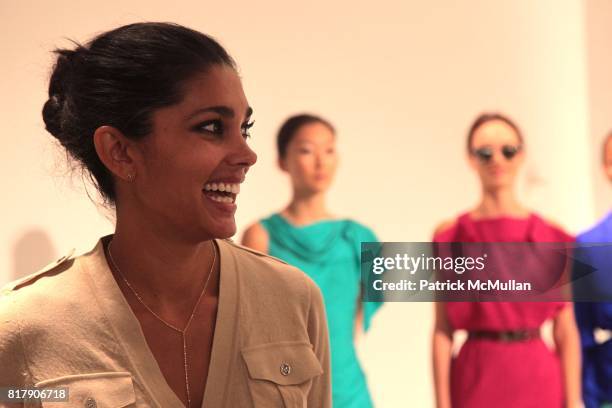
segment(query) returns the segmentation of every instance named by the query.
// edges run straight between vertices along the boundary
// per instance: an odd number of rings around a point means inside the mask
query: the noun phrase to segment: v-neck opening
[[[186,407],[166,380],[157,361],[148,344],[140,323],[131,308],[114,278],[104,254],[104,237],[99,241],[97,246],[85,259],[81,258],[81,264],[90,276],[90,284],[103,312],[114,331],[114,336],[122,348],[130,364],[135,379],[144,389],[148,397],[161,407]],[[237,286],[235,261],[222,240],[215,240],[219,253],[219,289],[217,311],[208,371],[201,407],[220,407],[227,392],[226,376],[231,366],[231,351],[235,342],[238,290]]]

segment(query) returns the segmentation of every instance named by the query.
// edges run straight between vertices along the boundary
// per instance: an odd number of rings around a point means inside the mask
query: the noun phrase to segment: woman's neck
[[[486,191],[484,191],[479,205],[472,211],[472,215],[477,218],[493,218],[503,216],[509,216],[521,218],[529,216],[529,211],[518,202],[512,189],[507,188]]]
[[[303,194],[298,194],[294,193],[293,199],[290,203],[281,213],[294,224],[299,225],[307,224],[329,218],[331,218],[331,216],[327,210],[325,202],[325,193]]]
[[[152,229],[151,224],[135,222],[118,214],[116,230],[112,240],[111,256],[120,277],[124,277],[137,292],[146,300],[154,300],[160,309],[171,307],[192,306],[195,299],[199,297],[208,275],[212,272],[206,293],[213,296],[218,290],[218,269],[212,264],[216,249],[211,239],[197,244],[170,238],[174,234],[164,234]],[[218,259],[214,263],[218,265]]]

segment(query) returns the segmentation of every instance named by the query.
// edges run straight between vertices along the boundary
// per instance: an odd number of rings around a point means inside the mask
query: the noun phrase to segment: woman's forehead
[[[333,132],[325,125],[318,122],[314,122],[301,126],[296,133],[294,139],[296,141],[303,141],[322,142],[320,143],[329,142],[333,142],[335,139]]]
[[[240,78],[233,68],[225,65],[216,65],[203,72],[197,74],[193,77],[185,82],[183,86],[183,97],[178,106],[182,111],[187,111],[217,106],[223,106],[231,108],[238,115],[244,115],[248,107],[248,103],[244,92]]]
[[[492,120],[483,124],[475,131],[472,142],[473,146],[492,145],[512,144],[516,144],[520,142],[520,139],[515,130],[509,125],[503,121],[499,120]]]

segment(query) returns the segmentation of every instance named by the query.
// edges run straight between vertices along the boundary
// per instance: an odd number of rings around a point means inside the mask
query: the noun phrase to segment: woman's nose
[[[319,168],[323,167],[325,159],[323,155],[318,153],[316,154],[315,155],[315,165],[318,169]]]
[[[504,157],[502,152],[500,151],[494,150],[490,162],[492,164],[498,164],[504,161],[505,161],[505,157]]]
[[[248,144],[245,138],[241,136],[238,142],[234,143],[232,147],[232,152],[229,159],[230,164],[245,167],[249,167],[255,164],[257,160],[257,155],[251,148]]]

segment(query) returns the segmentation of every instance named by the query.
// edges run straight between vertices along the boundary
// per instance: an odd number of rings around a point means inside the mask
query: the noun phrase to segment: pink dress
[[[476,338],[467,340],[451,364],[451,399],[453,408],[509,407],[516,408],[560,408],[564,406],[564,396],[559,356],[540,339],[506,342],[493,339]],[[446,302],[445,307],[449,322],[453,329],[471,331],[475,330],[502,331],[540,328],[544,321],[557,315],[568,303],[536,302],[531,303],[507,302]],[[566,242],[574,240],[563,231],[547,223],[535,214],[523,219],[504,217],[475,220],[468,213],[460,216],[454,226],[435,235],[435,242]]]

